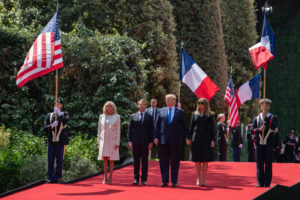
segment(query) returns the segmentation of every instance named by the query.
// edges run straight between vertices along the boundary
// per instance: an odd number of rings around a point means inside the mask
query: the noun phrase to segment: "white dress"
[[[120,115],[114,114],[116,115],[106,115],[102,114],[99,116],[98,129],[98,135],[97,144],[99,144],[99,149],[98,160],[103,160],[103,157],[109,157],[110,160],[119,160],[119,148],[115,150],[115,145],[120,145]]]

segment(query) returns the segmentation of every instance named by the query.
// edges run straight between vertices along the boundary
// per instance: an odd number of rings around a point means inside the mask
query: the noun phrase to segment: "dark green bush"
[[[23,161],[19,154],[15,154],[12,150],[8,149],[3,149],[5,150],[1,150],[0,155],[0,193],[6,192],[7,191],[21,186],[22,184],[22,178],[20,175],[20,169],[23,163]]]
[[[0,150],[0,193],[5,192],[36,181],[47,178],[47,152],[46,137],[38,137],[30,133],[24,131],[20,131],[16,129],[5,129],[4,131],[11,134],[9,147]],[[96,144],[96,136],[90,137],[86,134],[85,135],[77,134],[76,136],[70,137],[70,145],[66,146],[66,151],[64,159],[63,176],[63,180],[66,181],[96,173],[102,170],[102,162],[97,160],[98,154],[98,150]]]

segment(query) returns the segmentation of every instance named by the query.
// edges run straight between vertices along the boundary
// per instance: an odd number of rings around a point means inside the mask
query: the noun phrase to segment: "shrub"
[[[72,154],[69,158],[69,164],[70,164],[68,168],[64,167],[63,174],[63,179],[66,180],[70,180],[86,176],[93,174],[99,171],[99,167],[97,167],[96,163],[95,163],[90,160],[86,158],[79,152],[78,152],[74,154]]]
[[[24,159],[23,164],[20,169],[20,175],[22,179],[21,181],[22,185],[24,185],[41,180],[47,178],[47,160],[46,155],[39,155],[35,154],[37,155],[33,155]]]
[[[19,154],[15,154],[14,152],[9,149],[3,149],[0,153],[0,193],[2,193],[21,186],[22,178],[20,175],[20,168],[22,165],[22,160]]]
[[[0,151],[5,148],[9,145],[10,133],[6,131],[5,132],[5,128],[6,127],[2,126],[0,128]]]

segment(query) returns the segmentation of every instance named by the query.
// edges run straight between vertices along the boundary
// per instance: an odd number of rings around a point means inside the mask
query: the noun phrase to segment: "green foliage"
[[[21,167],[20,168],[20,172],[19,176],[23,179],[21,179],[21,183],[22,185],[26,185],[40,180],[47,179],[47,155],[45,155],[33,154],[33,155],[25,157],[23,160],[23,163]]]
[[[10,129],[11,133],[10,144],[8,148],[12,150],[15,154],[22,158],[30,157],[34,155],[45,155],[46,153],[46,142],[45,144],[46,138],[44,137],[37,137],[29,132]]]
[[[283,139],[287,135],[291,129],[297,132],[300,130],[299,126],[300,122],[299,113],[300,115],[300,101],[298,101],[300,81],[299,76],[300,70],[299,66],[300,62],[299,58],[300,50],[298,47],[300,40],[300,32],[298,27],[300,26],[300,15],[299,10],[300,6],[300,2],[296,0],[290,0],[288,1],[272,1],[272,4],[274,11],[268,18],[275,35],[275,42],[277,55],[269,62],[266,74],[267,83],[266,86],[266,96],[272,100],[271,111],[273,114],[278,115],[279,120],[279,131]]]
[[[176,92],[176,84],[178,68],[176,58],[176,52],[175,47],[176,39],[174,35],[175,27],[171,4],[166,0],[142,1],[121,1],[117,0],[107,1],[103,0],[97,1],[86,1],[82,0],[76,1],[59,1],[60,21],[60,26],[63,31],[68,32],[72,32],[76,27],[77,22],[81,20],[88,29],[100,31],[103,34],[119,34],[128,36],[143,45],[142,55],[150,61],[145,67],[150,72],[147,76],[148,80],[147,84],[145,88],[151,97],[155,97],[164,102],[164,94],[171,92]],[[19,0],[17,6],[20,7],[23,26],[30,26],[37,27],[40,25],[45,25],[55,11],[56,5],[56,1],[45,1]]]
[[[7,147],[9,145],[10,133],[11,132],[7,132],[6,133],[5,128],[3,125],[1,128],[0,126],[0,153],[2,149]]]
[[[80,157],[86,159],[86,160],[90,160],[94,163],[97,163],[98,151],[97,146],[96,144],[97,140],[96,136],[89,138],[87,134],[83,135],[77,135],[71,138],[70,141],[70,145],[67,145],[66,147],[64,163],[64,169],[68,170],[72,168],[73,167],[71,163],[74,156],[75,155],[80,155]]]
[[[147,72],[144,68],[148,61],[142,57],[141,53],[142,47],[135,41],[125,36],[113,35],[103,36],[97,32],[91,31],[79,22],[76,26],[77,28],[72,32],[62,35],[64,58],[64,67],[61,72],[59,85],[60,91],[60,96],[64,97],[65,103],[65,108],[71,115],[71,120],[69,126],[71,135],[76,132],[88,133],[95,136],[97,128],[98,116],[102,111],[102,106],[106,101],[111,100],[115,102],[122,117],[122,131],[126,130],[126,120],[130,113],[136,108],[135,103],[137,99],[145,96],[144,86],[147,82],[146,80]],[[54,96],[49,94],[54,94],[54,73],[50,74],[31,81],[21,89],[18,89],[15,84],[15,74],[21,63],[16,68],[15,61],[10,60],[11,53],[3,50],[4,58],[9,58],[0,61],[8,65],[7,70],[1,71],[0,85],[2,94],[0,98],[1,104],[0,111],[1,109],[0,123],[6,124],[9,127],[16,127],[19,129],[30,130],[39,136],[44,134],[42,124],[47,112],[51,111],[53,106]],[[3,38],[4,45],[12,41]],[[22,43],[21,39],[15,42]],[[10,31],[4,33],[9,35]]]
[[[46,151],[45,138],[41,138],[34,136],[34,135],[24,131],[19,131],[15,129],[4,129],[4,131],[11,134],[10,141],[9,145],[4,149],[0,153],[0,184],[1,188],[0,193],[28,184],[41,179],[45,178],[46,173],[45,169],[46,165]]]
[[[76,135],[70,139],[70,145],[67,144],[64,158],[63,175],[63,180],[70,180],[90,175],[101,171],[102,167],[101,162],[97,160],[98,155],[98,151],[96,143],[97,139],[97,136],[90,137],[86,134],[84,135]]]
[[[212,110],[217,111],[224,110],[225,106],[224,100],[224,96],[228,78],[227,73],[227,60],[223,38],[220,9],[219,0],[189,1],[172,0],[172,3],[174,7],[175,20],[177,24],[176,29],[176,36],[178,40],[178,46],[181,41],[184,41],[184,48],[192,58],[214,82],[220,88],[216,95],[211,99],[210,103]],[[196,97],[185,85],[182,89],[181,101],[183,105],[183,109],[190,114],[196,107]]]
[[[86,159],[85,157],[80,154],[82,153],[77,153],[68,158],[70,159],[70,165],[71,167],[69,169],[64,167],[63,174],[63,179],[66,180],[72,180],[78,178],[87,176],[99,172],[100,168],[95,163],[90,160]]]
[[[254,13],[253,0],[221,0],[222,22],[224,37],[225,47],[229,65],[232,66],[232,70],[233,80],[236,88],[238,88],[244,83],[251,79],[258,72],[253,65],[249,53],[248,48],[252,46],[256,43],[257,36],[256,31],[256,26]],[[259,111],[259,106],[256,101],[249,101],[241,106],[239,109],[240,120],[246,124],[251,123],[253,118]],[[228,66],[227,70],[229,75],[230,69]]]
[[[47,178],[47,148],[44,137],[38,137],[30,133],[13,129],[5,129],[2,131],[11,133],[10,144],[5,148],[0,151],[0,193],[40,180]],[[65,157],[64,155],[63,178],[66,181],[96,173],[102,170],[102,163],[97,160],[98,154],[98,150],[96,144],[96,136],[90,137],[87,135],[77,135],[71,138],[70,139],[70,145],[66,146]]]
[[[14,154],[16,153],[8,149],[5,149],[0,152],[0,193],[6,192],[7,191],[21,186],[22,184],[22,178],[20,175],[20,169],[23,163],[22,159],[19,154]]]

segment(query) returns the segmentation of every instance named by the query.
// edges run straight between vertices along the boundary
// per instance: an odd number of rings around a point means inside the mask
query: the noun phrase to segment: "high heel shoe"
[[[202,184],[200,185],[205,186],[206,185],[205,182],[205,178],[202,179]]]
[[[102,184],[107,184],[107,178],[104,177],[103,182],[102,180]]]
[[[200,186],[201,185],[200,181],[201,183],[200,179],[197,178],[196,185],[196,186]]]
[[[108,185],[111,185],[112,184],[112,180],[111,176],[108,180]]]

